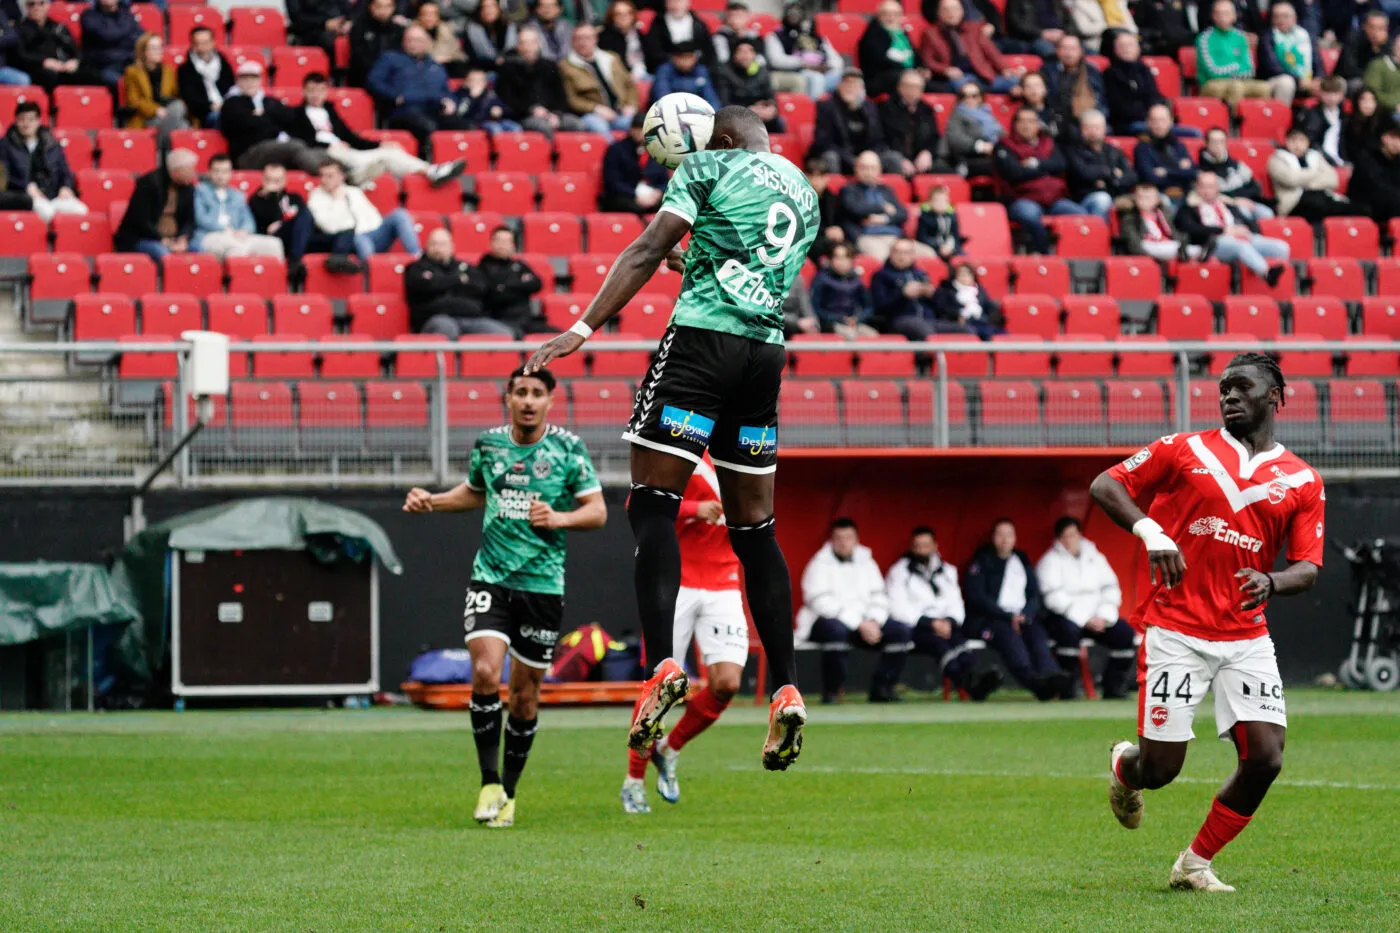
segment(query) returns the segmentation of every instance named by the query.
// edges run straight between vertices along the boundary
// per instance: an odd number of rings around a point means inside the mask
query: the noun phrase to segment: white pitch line
[[[1102,780],[1106,776],[1063,772],[938,768],[898,767],[865,767],[843,768],[820,766],[805,767],[797,764],[790,773],[905,775],[951,777],[997,777],[1012,778],[1043,777],[1074,780]],[[1375,791],[1400,791],[1400,784],[1329,781],[1325,780],[1278,779],[1273,782],[1274,786]],[[1172,783],[1220,785],[1225,778],[1178,777]],[[751,766],[729,765],[729,771],[752,771]]]

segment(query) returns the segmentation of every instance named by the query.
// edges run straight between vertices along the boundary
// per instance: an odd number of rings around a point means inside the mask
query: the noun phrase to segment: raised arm
[[[408,493],[403,508],[406,512],[423,514],[431,512],[461,512],[474,510],[483,507],[485,502],[485,492],[473,488],[464,482],[451,490],[440,493],[432,493],[421,488],[413,488]]]

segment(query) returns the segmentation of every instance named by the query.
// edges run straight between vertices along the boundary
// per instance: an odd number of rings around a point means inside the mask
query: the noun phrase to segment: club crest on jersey
[[[492,466],[492,470],[493,474],[498,476],[505,472],[506,468],[504,462],[497,461]]]
[[[1228,523],[1222,518],[1213,516],[1194,520],[1187,529],[1189,533],[1197,536],[1210,537],[1214,540],[1234,546],[1252,553],[1257,553],[1262,549],[1263,541],[1230,529]]]
[[[661,426],[668,431],[671,437],[707,443],[714,427],[714,420],[690,411],[668,405],[663,408],[661,419]]]
[[[1287,487],[1283,482],[1277,481],[1269,483],[1268,490],[1268,498],[1270,503],[1277,505],[1285,501],[1287,494]]]
[[[1152,725],[1157,728],[1161,728],[1165,726],[1169,719],[1169,710],[1167,707],[1158,705],[1152,707],[1149,714]]]
[[[552,469],[551,464],[546,460],[542,459],[538,459],[533,462],[531,469],[532,475],[539,480],[543,480],[549,477]]]
[[[775,452],[777,445],[777,427],[767,427],[741,426],[738,433],[738,446],[753,456],[760,456]]]
[[[1149,448],[1144,448],[1123,462],[1123,466],[1126,471],[1131,472],[1151,458],[1151,452]]]

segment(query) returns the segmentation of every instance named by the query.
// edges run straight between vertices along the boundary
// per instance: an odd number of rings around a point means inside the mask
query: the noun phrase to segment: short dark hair
[[[726,12],[740,10],[747,11],[750,9],[747,3],[743,2],[740,0],[730,0],[726,7]]]
[[[193,44],[194,37],[201,32],[206,32],[213,36],[213,30],[209,27],[205,25],[196,25],[189,31],[188,38],[191,45]]]
[[[344,166],[333,159],[329,159],[318,167],[317,172],[320,172],[327,168],[333,168],[342,173],[342,174],[346,174]]]
[[[910,531],[910,538],[912,539],[920,536],[927,535],[936,539],[936,535],[933,529],[927,525],[917,525]]]
[[[227,163],[231,165],[232,163],[231,157],[225,153],[218,153],[211,156],[207,165],[211,168],[217,163]]]
[[[1347,80],[1339,75],[1332,75],[1322,79],[1320,86],[1320,90],[1325,92],[1334,93],[1345,93],[1347,88]]]
[[[1205,135],[1208,136],[1215,133],[1220,133],[1228,138],[1228,132],[1223,128],[1217,125],[1208,128]]]
[[[534,378],[540,380],[552,394],[558,384],[555,377],[548,369],[542,369],[526,374],[524,366],[520,366],[511,373],[505,386],[505,394],[512,393],[516,379],[525,378]]]
[[[1068,529],[1072,527],[1078,530],[1082,530],[1082,526],[1079,520],[1069,515],[1062,517],[1055,522],[1054,529],[1054,534],[1057,539]]]
[[[1297,135],[1308,138],[1307,130],[1301,125],[1295,124],[1289,128],[1286,134],[1286,138]],[[1284,5],[1290,5],[1292,4],[1287,4],[1285,0]]]
[[[503,224],[495,227],[490,234],[490,238],[494,238],[498,234],[503,232],[508,234],[511,236],[513,243],[517,243],[515,231],[509,226]]]
[[[830,174],[830,169],[829,164],[824,156],[820,155],[810,155],[805,159],[804,166],[805,171],[809,174]]]
[[[844,241],[836,243],[831,247],[830,256],[834,257],[838,251],[843,251],[853,258],[855,254],[854,246]]]
[[[303,81],[303,87],[310,84],[325,84],[329,83],[327,76],[320,72],[312,71],[305,75]]]
[[[39,104],[35,101],[25,101],[18,104],[15,110],[15,117],[25,114],[31,113],[38,117],[42,117],[42,112]]]
[[[856,522],[848,516],[841,516],[832,520],[829,525],[829,533],[845,529],[854,530],[858,530]]]
[[[1257,367],[1267,375],[1279,391],[1279,401],[1278,408],[1282,408],[1286,403],[1286,397],[1284,391],[1286,387],[1286,382],[1279,365],[1276,359],[1266,354],[1255,352],[1242,352],[1231,358],[1226,367],[1227,369],[1236,367],[1251,366]]]

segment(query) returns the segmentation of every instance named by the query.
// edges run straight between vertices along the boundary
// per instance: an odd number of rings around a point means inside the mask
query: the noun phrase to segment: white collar
[[[1271,449],[1259,453],[1251,458],[1243,444],[1222,427],[1219,433],[1222,438],[1235,450],[1239,458],[1239,471],[1238,475],[1240,479],[1248,479],[1262,464],[1279,457],[1285,452],[1284,446],[1276,442]]]

